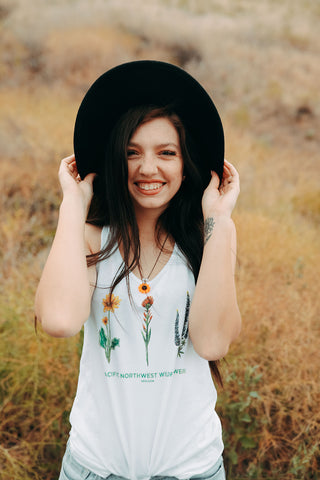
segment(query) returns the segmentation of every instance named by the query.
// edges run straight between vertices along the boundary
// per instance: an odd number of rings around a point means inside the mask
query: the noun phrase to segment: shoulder
[[[96,253],[100,251],[101,247],[101,237],[102,227],[86,223],[85,226],[85,236],[87,247],[91,254],[92,253]]]

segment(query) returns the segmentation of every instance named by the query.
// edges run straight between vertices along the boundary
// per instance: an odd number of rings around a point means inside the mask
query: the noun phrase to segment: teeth
[[[140,189],[147,190],[154,190],[160,188],[162,185],[162,183],[139,183],[137,184]]]

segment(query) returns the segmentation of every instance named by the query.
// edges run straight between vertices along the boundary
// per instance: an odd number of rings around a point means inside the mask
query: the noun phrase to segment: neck
[[[141,245],[150,244],[154,244],[156,236],[156,231],[157,223],[159,216],[152,212],[145,211],[141,212],[136,212],[136,218],[139,230],[139,234],[140,240]]]
[[[139,238],[141,247],[139,264],[131,271],[141,278],[148,278],[148,280],[157,274],[168,260],[172,252],[175,243],[165,231],[160,231],[160,236],[158,239],[157,230],[157,222],[160,216],[155,214],[154,210],[146,210],[140,211],[136,209],[135,214],[139,232]],[[122,247],[120,244],[119,248],[123,257]],[[132,257],[129,262],[132,260]]]

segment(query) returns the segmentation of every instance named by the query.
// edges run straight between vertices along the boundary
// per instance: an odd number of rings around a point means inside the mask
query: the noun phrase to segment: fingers
[[[63,162],[67,164],[69,164],[75,161],[75,155],[73,154],[69,156],[64,158],[62,161]]]
[[[211,171],[211,177],[210,186],[213,187],[223,194],[225,190],[225,188],[229,186],[229,184],[239,183],[239,176],[237,171],[233,165],[225,159],[224,162],[223,172],[221,182],[220,181],[219,177],[215,171]]]
[[[220,180],[218,174],[214,171],[212,169],[211,174],[211,178],[210,185],[217,189],[219,188]]]
[[[236,169],[231,163],[226,160],[225,161],[224,168],[223,172],[222,183],[225,186],[231,183],[238,182],[239,182],[239,175]]]
[[[69,171],[74,179],[78,182],[82,181],[81,180],[80,176],[78,172],[77,167],[75,160],[69,162],[67,166],[69,170]]]
[[[225,162],[224,167],[225,171],[229,173],[229,176],[233,176],[237,177],[239,176],[237,171],[235,167],[229,162],[226,159]]]
[[[76,166],[75,158],[74,154],[72,155],[71,155],[62,159],[60,164],[60,168],[66,167],[67,168],[71,171],[73,171]]]
[[[60,167],[60,169],[64,169],[64,168],[68,169],[69,172],[73,174],[77,169],[75,158],[74,154],[73,154],[61,160]],[[76,176],[78,173],[77,171]]]
[[[77,183],[80,183],[81,181],[85,181],[91,185],[92,185],[94,178],[96,175],[96,173],[91,173],[89,174],[82,180],[78,171],[74,153],[71,155],[62,159],[60,166],[60,170],[61,172],[65,170],[72,176]]]
[[[91,186],[93,183],[93,181],[96,176],[96,173],[89,173],[83,180],[83,182],[86,182],[90,184]],[[80,179],[80,176],[79,177]]]

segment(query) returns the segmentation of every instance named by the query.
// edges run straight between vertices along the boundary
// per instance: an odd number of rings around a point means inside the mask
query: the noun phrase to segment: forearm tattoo
[[[204,222],[204,246],[210,238],[212,234],[214,226],[215,226],[215,222],[213,218],[214,217],[208,217]]]

